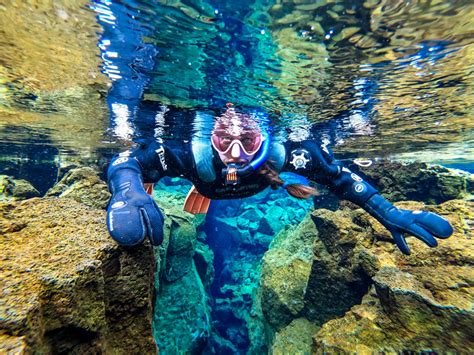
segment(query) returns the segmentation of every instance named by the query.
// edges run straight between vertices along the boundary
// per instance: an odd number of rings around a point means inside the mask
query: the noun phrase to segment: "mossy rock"
[[[0,302],[0,352],[11,351],[22,353],[156,353],[156,347],[152,336],[151,327],[154,263],[151,247],[147,245],[127,250],[117,246],[109,236],[105,224],[105,211],[90,208],[73,200],[53,198],[41,199],[35,198],[20,202],[0,203],[0,249],[0,287],[2,291]]]
[[[276,333],[269,354],[277,355],[290,354],[306,354],[308,355],[312,353],[313,342],[312,337],[318,331],[319,327],[313,323],[304,318],[298,318],[294,320],[287,326]]]
[[[107,185],[104,181],[100,179],[96,171],[89,167],[81,167],[70,171],[53,187],[46,193],[46,197],[55,196],[62,198],[68,198],[82,203],[88,206],[101,209],[105,209],[111,196],[108,190]]]
[[[0,201],[18,200],[22,200],[35,197],[39,197],[40,193],[32,184],[25,180],[21,179],[16,179],[12,177],[5,175],[0,175]]]
[[[438,247],[430,248],[416,238],[409,238],[408,242],[412,251],[410,256],[403,255],[394,245],[388,232],[377,222],[366,214],[355,211],[346,215],[347,222],[354,223],[367,230],[366,240],[359,240],[353,250],[352,256],[346,261],[347,265],[355,265],[354,275],[363,271],[370,277],[371,289],[363,298],[359,304],[355,304],[343,317],[328,321],[315,336],[315,349],[317,353],[333,352],[342,353],[419,352],[430,351],[441,353],[468,353],[474,346],[471,329],[474,329],[474,315],[473,308],[474,290],[472,286],[474,279],[472,268],[474,264],[474,243],[472,237],[472,220],[474,216],[474,203],[462,200],[452,200],[438,206],[425,206],[421,203],[410,202],[398,203],[399,207],[413,210],[423,209],[438,213],[451,222],[455,233],[448,239],[439,241]]]

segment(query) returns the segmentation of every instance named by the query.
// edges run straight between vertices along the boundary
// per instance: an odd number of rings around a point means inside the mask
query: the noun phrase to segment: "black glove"
[[[153,245],[160,245],[163,239],[163,216],[159,208],[151,196],[148,195],[144,189],[138,163],[135,159],[127,157],[120,157],[113,161],[109,169],[108,175],[109,179],[109,187],[112,193],[112,197],[107,210],[107,224],[110,235],[119,244],[125,246],[132,246],[141,244],[147,235]]]
[[[404,254],[409,255],[410,251],[404,236],[405,233],[410,234],[421,240],[431,247],[437,246],[437,242],[434,237],[446,239],[453,233],[453,229],[447,220],[434,213],[422,211],[414,211],[398,209],[380,195],[376,194],[365,203],[364,208],[390,231],[398,247]]]

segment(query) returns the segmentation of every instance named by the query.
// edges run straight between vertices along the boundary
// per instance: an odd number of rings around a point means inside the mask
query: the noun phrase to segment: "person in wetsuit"
[[[160,245],[163,239],[163,216],[157,204],[145,190],[144,183],[155,183],[165,176],[186,178],[194,184],[185,204],[185,210],[194,213],[206,213],[210,199],[233,199],[251,196],[269,187],[275,189],[279,187],[285,188],[293,197],[306,198],[317,193],[312,187],[299,184],[287,184],[278,176],[282,172],[293,172],[327,187],[340,198],[348,200],[363,208],[390,231],[396,244],[403,253],[410,254],[405,235],[412,235],[434,248],[438,244],[435,238],[447,238],[454,232],[450,224],[440,216],[430,212],[405,210],[397,208],[379,194],[376,189],[335,159],[331,151],[325,146],[313,140],[280,143],[272,141],[249,115],[239,113],[231,106],[226,112],[217,118],[210,141],[169,142],[165,143],[154,141],[140,144],[134,148],[115,156],[110,163],[107,174],[112,195],[107,212],[107,225],[111,236],[119,245],[132,246],[142,243],[147,236],[153,245]]]

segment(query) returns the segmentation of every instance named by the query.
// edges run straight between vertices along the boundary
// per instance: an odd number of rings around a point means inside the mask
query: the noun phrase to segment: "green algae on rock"
[[[181,353],[199,353],[205,347],[210,336],[211,328],[210,311],[208,303],[208,299],[201,280],[194,264],[191,262],[191,268],[183,275],[179,279],[172,282],[162,282],[156,298],[155,307],[154,332],[160,351],[166,354]]]
[[[296,227],[290,228],[280,233],[273,241],[269,250],[265,254],[263,259],[260,283],[262,311],[272,330],[278,330],[286,326],[294,319],[300,316],[305,306],[305,297],[307,289],[308,280],[310,276],[312,259],[312,252],[311,247],[317,235],[311,220],[308,215],[303,222]]]
[[[465,223],[471,223],[474,214],[472,202],[453,200],[438,206],[424,206],[420,203],[406,202],[397,204],[400,208],[419,209],[426,209],[437,213],[448,219],[456,231],[450,239],[439,241],[439,246],[433,250],[414,238],[409,239],[412,251],[410,256],[403,256],[394,245],[383,241],[389,238],[388,233],[373,218],[355,211],[351,214],[339,217],[364,228],[356,237],[357,243],[350,258],[346,260],[347,265],[353,265],[353,274],[365,274],[371,277],[372,288],[364,297],[361,303],[356,305],[343,317],[326,322],[315,336],[315,352],[363,353],[412,351],[417,352],[428,350],[442,353],[449,352],[465,352],[474,345],[470,336],[470,329],[474,329],[474,313],[472,309],[474,274],[471,267],[474,263],[474,247],[470,228],[466,229]],[[318,211],[313,214],[321,219],[329,218],[322,212]],[[336,248],[333,254],[341,254],[341,248]],[[344,211],[339,211],[334,214],[342,215]]]
[[[153,324],[153,332],[161,352],[166,354],[181,353],[199,353],[207,344],[211,331],[210,311],[208,303],[208,297],[204,285],[209,285],[213,276],[212,253],[209,249],[197,242],[196,223],[196,217],[182,210],[182,205],[186,196],[176,191],[172,194],[168,191],[155,189],[154,196],[165,215],[164,240],[161,246],[155,249],[155,253],[159,255],[160,265],[156,275],[155,288],[155,305]]]
[[[392,201],[413,200],[433,204],[441,203],[453,199],[462,199],[474,193],[474,175],[460,170],[447,168],[440,165],[417,162],[401,162],[386,160],[380,161],[376,161],[369,167],[359,168],[364,175],[375,186],[382,191],[384,196]]]
[[[311,354],[312,348],[312,335],[318,331],[319,327],[303,317],[295,319],[288,325],[276,334],[276,335],[269,353],[274,355],[295,354]]]
[[[0,258],[1,289],[0,308],[0,351],[13,351],[17,353],[137,353],[156,353],[156,348],[151,329],[153,279],[154,265],[151,247],[146,245],[130,250],[121,249],[109,238],[105,225],[105,212],[88,207],[73,200],[52,198],[44,199],[35,198],[20,202],[0,203],[0,245],[2,252]]]

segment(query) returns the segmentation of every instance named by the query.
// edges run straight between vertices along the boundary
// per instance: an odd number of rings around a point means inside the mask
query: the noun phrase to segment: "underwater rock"
[[[451,169],[438,165],[417,162],[405,163],[387,160],[375,161],[370,167],[362,168],[354,166],[354,170],[358,170],[366,177],[368,181],[376,186],[383,194],[387,198],[393,202],[396,201],[413,200],[433,204],[441,203],[450,200],[463,198],[470,194],[474,193],[473,187],[474,176],[470,173],[455,169]]]
[[[474,216],[474,203],[463,200],[451,200],[438,206],[424,205],[419,202],[402,202],[395,204],[401,208],[416,210],[423,209],[437,213],[448,219],[456,231],[451,238],[439,241],[438,248],[430,248],[415,238],[408,239],[412,252],[410,256],[403,255],[394,244],[391,236],[385,228],[363,210],[344,209],[333,212],[322,209],[315,211],[298,226],[288,228],[276,237],[264,258],[260,283],[260,302],[267,324],[269,348],[278,353],[289,325],[297,319],[304,318],[314,326],[323,326],[314,337],[313,353],[359,353],[398,352],[409,351],[464,352],[473,346],[470,329],[474,329],[474,313],[472,309],[474,274],[471,269],[474,262],[474,243],[472,239],[472,228]],[[305,260],[307,273],[306,281],[291,268],[293,259]],[[299,333],[303,343],[311,343],[303,331]]]
[[[383,196],[392,202],[401,201],[419,201],[430,204],[438,204],[450,200],[468,198],[474,194],[474,175],[468,172],[456,169],[447,168],[440,165],[417,162],[403,162],[384,159],[372,161],[371,167],[361,167],[355,164],[349,164],[351,170],[358,173],[379,190]],[[335,211],[342,205],[352,205],[346,201],[341,201],[325,187],[319,187],[320,195],[315,198],[315,208],[325,208]]]
[[[4,175],[0,175],[0,201],[19,200],[30,199],[28,198],[38,197],[40,194],[37,189],[33,188],[35,187],[27,181],[22,179],[15,179],[9,176]]]
[[[288,220],[288,212],[283,208],[277,205],[272,204],[267,210],[259,225],[258,232],[268,235],[273,236],[284,228],[285,223],[288,223],[287,218]]]
[[[164,277],[167,282],[171,282],[179,279],[189,272],[193,264],[193,257],[195,253],[196,237],[196,230],[192,221],[192,217],[188,216],[183,217],[184,212],[181,212],[181,216],[175,214],[171,214],[169,210],[165,210],[166,216],[170,218],[169,223],[170,232],[169,237],[169,243],[167,249]]]
[[[311,216],[314,226],[314,233],[319,234],[313,245],[313,258],[311,268],[311,274],[308,280],[305,311],[307,318],[321,324],[333,318],[341,316],[355,304],[359,303],[362,297],[367,291],[370,284],[370,279],[365,270],[361,270],[360,264],[354,254],[358,251],[355,246],[365,240],[370,240],[363,228],[354,223],[350,217],[353,212],[349,210],[340,210],[336,212],[321,209],[313,212]],[[337,295],[337,297],[327,297],[330,295]]]
[[[105,224],[105,213],[70,199],[47,198],[43,199],[36,198],[20,202],[0,203],[0,249],[0,288],[2,292],[0,300],[0,352],[9,351],[16,353],[156,353],[156,346],[153,339],[151,325],[154,263],[152,249],[148,244],[132,249],[124,249],[115,244],[108,235]]]
[[[301,224],[296,227],[287,229],[278,235],[272,243],[269,250],[263,257],[260,283],[262,312],[270,326],[274,330],[278,330],[286,326],[294,319],[299,317],[304,309],[308,280],[310,276],[312,257],[312,245],[317,235],[314,226],[309,217],[306,217]]]
[[[108,190],[107,185],[104,181],[100,179],[96,171],[89,167],[81,167],[70,171],[54,186],[45,194],[48,197],[56,196],[62,198],[71,198],[90,207],[101,209],[105,209],[111,196]]]
[[[410,209],[424,209],[440,214],[451,222],[455,231],[451,238],[439,241],[439,247],[431,249],[415,238],[408,238],[412,252],[410,256],[404,256],[394,245],[389,234],[376,220],[359,210],[345,215],[343,210],[336,212],[340,219],[346,219],[346,223],[353,223],[361,227],[366,231],[356,236],[358,242],[344,267],[351,265],[355,274],[365,274],[371,277],[372,287],[359,304],[355,305],[341,318],[331,320],[323,325],[321,330],[314,336],[316,352],[358,353],[401,352],[416,352],[429,351],[442,353],[451,352],[467,353],[473,348],[472,331],[474,327],[474,314],[472,301],[474,297],[474,275],[472,268],[474,261],[474,243],[472,239],[472,221],[474,217],[474,203],[462,200],[452,200],[438,206],[424,206],[420,203],[412,202],[397,203],[398,207]],[[333,249],[333,254],[344,255],[343,248]]]
[[[199,275],[193,262],[191,262],[191,269],[177,281],[169,283],[163,282],[156,294],[154,321],[154,333],[160,350],[163,354],[186,353],[201,353],[208,341],[211,332],[210,313],[206,293]]]
[[[312,349],[312,336],[318,331],[318,326],[304,318],[297,318],[279,332],[276,335],[269,354],[310,354]]]
[[[199,275],[206,290],[209,289],[214,279],[214,267],[213,263],[214,259],[214,255],[207,245],[203,243],[198,241],[196,246],[195,253],[193,257],[196,268]]]
[[[162,189],[154,189],[153,197],[164,214],[165,218],[164,223],[164,239],[159,251],[161,262],[160,278],[164,281],[169,282],[173,282],[180,279],[191,270],[197,242],[196,221],[195,216],[183,211],[182,208],[185,196],[168,190],[163,185]]]
[[[165,215],[164,238],[162,245],[155,249],[155,254],[159,255],[160,264],[155,283],[155,307],[153,323],[154,334],[161,353],[167,354],[182,353],[200,353],[208,343],[211,332],[210,313],[206,289],[212,281],[213,273],[213,255],[207,246],[197,241],[196,226],[199,222],[195,216],[183,211],[182,207],[187,192],[181,193],[181,185],[166,186],[161,183],[154,191],[153,195]]]

